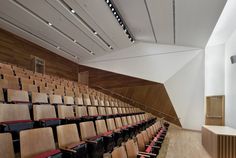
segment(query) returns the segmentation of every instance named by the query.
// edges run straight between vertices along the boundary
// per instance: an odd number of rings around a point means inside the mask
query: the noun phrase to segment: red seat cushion
[[[33,157],[35,158],[46,158],[53,155],[57,154],[61,152],[60,150],[50,150],[52,151],[48,151],[40,154],[36,156]]]

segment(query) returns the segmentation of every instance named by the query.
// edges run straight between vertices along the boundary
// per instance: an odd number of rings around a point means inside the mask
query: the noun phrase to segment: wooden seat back
[[[86,140],[96,136],[96,132],[95,130],[94,123],[91,121],[86,121],[88,122],[84,122],[80,123],[80,128],[81,138],[82,140]]]
[[[13,144],[12,135],[9,133],[0,133],[0,157],[5,158],[13,158],[15,157],[14,153]]]
[[[73,106],[60,105],[59,107],[58,105],[58,117],[63,119],[68,118],[74,118],[75,116],[73,108]]]
[[[33,157],[37,155],[48,151],[55,150],[56,148],[54,139],[53,134],[52,128],[48,127],[49,128],[41,128],[28,130],[24,130],[20,132],[20,146],[21,158],[28,158]]]
[[[65,148],[73,144],[79,143],[80,141],[80,140],[77,127],[76,124],[66,124],[68,125],[63,125],[57,126],[57,132],[58,142],[59,148],[65,147],[63,148]]]
[[[20,104],[0,104],[0,122],[14,121],[21,120],[31,120],[29,110],[28,105]]]
[[[57,118],[56,114],[55,107],[51,105],[33,105],[33,109],[34,119],[36,121],[41,119],[56,118]]]

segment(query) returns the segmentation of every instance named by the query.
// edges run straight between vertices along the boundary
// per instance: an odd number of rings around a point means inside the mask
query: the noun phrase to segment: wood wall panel
[[[124,96],[139,102],[145,105],[145,107],[141,106],[137,104],[131,103],[136,106],[154,114],[159,117],[165,117],[165,119],[181,127],[180,121],[177,119],[177,115],[165,88],[164,84],[162,84],[141,79],[128,76],[115,73],[85,66],[79,65],[79,72],[88,71],[89,73],[89,83],[90,87],[93,87],[99,90],[101,90],[95,86],[100,86],[109,90],[120,94]],[[105,90],[104,92],[108,93]],[[116,97],[115,95],[112,96]],[[123,98],[118,98],[121,99]]]
[[[4,30],[0,29],[0,62],[4,62],[20,66],[28,69],[32,69],[31,64],[31,55],[32,55],[36,56],[45,60],[46,64],[46,69],[45,73],[48,74],[59,76],[73,80],[77,81],[78,77],[78,64],[72,62],[52,52],[33,43],[13,34]]]

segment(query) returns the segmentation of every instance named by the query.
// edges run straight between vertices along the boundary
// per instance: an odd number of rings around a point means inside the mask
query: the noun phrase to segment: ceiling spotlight
[[[113,11],[114,11],[114,8],[110,9]]]
[[[114,16],[115,15],[118,13],[114,12]]]
[[[132,40],[132,44],[133,43],[136,41]]]
[[[60,49],[60,47],[58,46],[55,48]]]
[[[49,26],[53,26],[52,25],[49,21],[48,24]]]
[[[78,41],[74,40],[72,41],[75,43]]]
[[[109,0],[106,0],[106,3],[109,3]]]
[[[98,34],[95,30],[94,33],[96,36]]]
[[[116,20],[120,21],[122,19],[119,18]]]
[[[125,25],[121,24],[122,27],[125,27],[123,26]]]
[[[112,7],[112,4],[109,4],[109,7]]]
[[[119,18],[116,14],[116,18],[118,19]]]
[[[75,14],[74,13],[76,12],[72,9],[71,8],[71,13]]]
[[[127,29],[124,29],[125,34],[127,31]]]

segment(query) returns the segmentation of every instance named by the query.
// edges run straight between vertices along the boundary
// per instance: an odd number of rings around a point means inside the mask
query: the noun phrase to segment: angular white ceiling
[[[173,75],[187,63],[199,53],[200,49],[196,48],[167,45],[160,45],[147,43],[143,43],[137,42],[133,46],[110,54],[86,61],[80,63],[80,64],[101,69],[113,72],[135,77],[144,79],[156,82],[163,83],[167,80]]]

